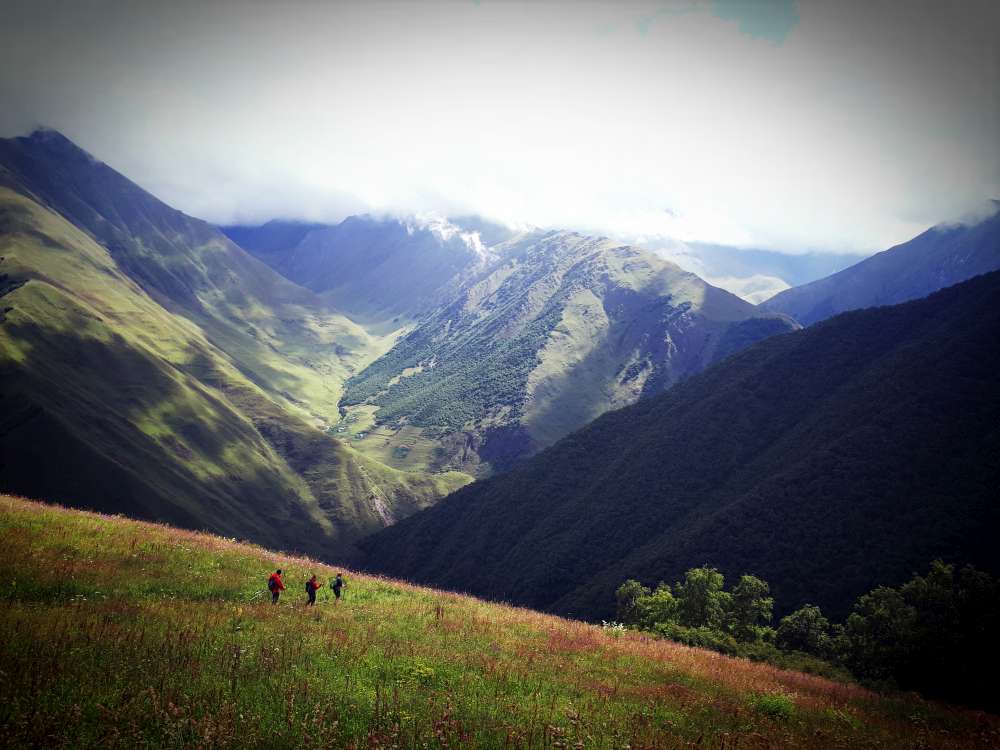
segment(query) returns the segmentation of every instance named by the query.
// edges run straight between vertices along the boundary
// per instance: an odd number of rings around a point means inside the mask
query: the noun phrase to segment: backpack
[[[307,581],[305,584],[305,591],[310,594],[312,590],[311,581]]]
[[[276,591],[277,586],[276,579],[272,577],[268,579],[268,584],[267,582],[268,589],[272,592]]]

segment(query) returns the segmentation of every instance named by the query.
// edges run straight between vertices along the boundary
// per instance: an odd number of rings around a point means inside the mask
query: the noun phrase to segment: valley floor
[[[218,537],[0,496],[0,557],[6,580],[6,601],[0,611],[0,744],[4,747],[387,747],[827,748],[996,747],[1000,742],[1000,718],[949,708],[910,696],[879,696],[864,689],[644,637],[348,571],[345,598],[336,605],[325,588],[315,609],[304,606],[304,582],[312,571],[325,583],[338,569]],[[269,571],[283,567],[288,588],[277,607],[258,595]]]

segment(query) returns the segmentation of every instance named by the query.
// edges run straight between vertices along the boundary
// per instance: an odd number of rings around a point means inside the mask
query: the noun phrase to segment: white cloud
[[[475,253],[481,258],[487,257],[487,250],[478,231],[467,231],[450,221],[445,217],[435,212],[427,212],[409,217],[403,219],[404,225],[411,236],[416,230],[427,230],[443,242],[447,242],[457,237],[467,248]]]
[[[11,5],[0,36],[0,130],[10,134],[41,121],[58,128],[159,196],[190,213],[221,222],[292,218],[329,221],[363,210],[401,215],[478,213],[503,221],[786,249],[867,250],[887,247],[1000,192],[997,25],[1000,5],[972,0],[955,5],[932,2],[800,3],[797,24],[755,34],[746,18],[717,17],[706,3],[484,3],[141,4],[36,2]]]
[[[634,242],[650,250],[662,258],[674,263],[685,270],[694,273],[711,284],[731,292],[753,304],[757,304],[792,286],[779,276],[761,273],[747,275],[719,274],[719,264],[709,265],[697,250],[680,241],[660,238],[654,241],[639,236]]]
[[[748,277],[706,277],[706,281],[713,285],[731,292],[753,304],[758,304],[789,288],[789,284],[780,278],[761,274],[755,274]]]

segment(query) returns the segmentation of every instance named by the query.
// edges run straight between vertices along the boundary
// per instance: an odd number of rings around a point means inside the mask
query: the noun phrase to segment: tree
[[[677,600],[673,595],[670,586],[661,582],[653,593],[641,597],[637,600],[635,608],[636,615],[636,624],[643,629],[652,630],[658,625],[677,622],[678,604]]]
[[[916,689],[927,694],[993,710],[1000,708],[995,687],[996,674],[1000,671],[1000,657],[995,646],[995,634],[1000,628],[1000,581],[970,566],[957,571],[954,566],[935,560],[926,576],[916,576],[897,589],[881,587],[859,598],[844,630],[846,664],[858,677],[869,681],[893,683],[904,689]]]
[[[915,687],[930,693],[994,708],[999,704],[995,699],[991,705],[985,697],[994,693],[993,684],[1000,660],[996,655],[994,640],[1000,621],[1000,584],[989,575],[968,566],[956,572],[955,567],[938,560],[933,562],[927,576],[916,576],[899,589],[901,596],[915,610],[915,620],[910,636],[909,649],[913,657],[895,668],[893,677],[902,687]]]
[[[729,611],[729,630],[735,638],[742,641],[756,641],[760,639],[767,625],[771,622],[774,600],[769,595],[769,584],[753,575],[743,575],[732,590]]]
[[[898,590],[882,586],[859,598],[847,620],[845,632],[848,645],[847,664],[856,676],[874,681],[894,681],[897,674],[906,664],[910,657],[917,615],[915,608],[908,604]]]
[[[679,619],[681,624],[688,627],[700,627],[704,626],[720,630],[725,623],[731,597],[724,589],[724,577],[717,569],[707,566],[687,570],[684,583],[677,583],[674,588],[677,594]]]
[[[798,610],[782,618],[777,629],[777,647],[787,650],[795,650],[820,655],[825,655],[829,653],[831,646],[831,635],[830,622],[822,613],[819,607],[807,604]]]
[[[640,599],[650,595],[650,589],[633,579],[628,579],[616,590],[616,599],[617,603],[616,614],[617,621],[629,625],[637,625],[637,615],[636,606]]]

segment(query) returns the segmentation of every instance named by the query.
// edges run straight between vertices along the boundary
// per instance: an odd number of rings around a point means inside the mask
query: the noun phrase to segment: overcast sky
[[[509,222],[593,230],[625,236],[664,236],[780,249],[869,251],[903,241],[938,221],[957,218],[1000,192],[1000,2],[721,0],[702,2],[259,2],[4,2],[0,31],[0,136],[23,134],[37,124],[52,126],[177,208],[215,222],[256,222],[275,217],[334,220],[355,212],[474,212]]]

